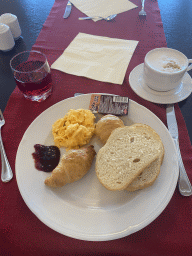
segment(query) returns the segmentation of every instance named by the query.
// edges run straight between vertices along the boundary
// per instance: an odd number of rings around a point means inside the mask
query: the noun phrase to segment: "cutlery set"
[[[100,17],[79,17],[79,20],[87,20],[95,18],[99,18],[103,19],[107,21],[109,21],[113,19],[118,15],[116,14],[112,15],[111,15],[106,18]],[[69,0],[66,6],[65,12],[64,13],[63,18],[66,18],[64,19],[68,18],[71,12],[72,8],[72,4]],[[146,16],[146,13],[144,9],[145,0],[141,0],[142,4],[142,8],[140,12],[139,11],[139,15],[144,16]]]

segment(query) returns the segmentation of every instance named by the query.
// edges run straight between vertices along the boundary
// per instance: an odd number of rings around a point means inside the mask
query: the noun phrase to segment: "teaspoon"
[[[79,17],[79,20],[87,20],[97,18],[103,19],[108,21],[113,19],[118,15],[116,14],[112,15],[111,15],[105,18],[97,16],[93,17]]]

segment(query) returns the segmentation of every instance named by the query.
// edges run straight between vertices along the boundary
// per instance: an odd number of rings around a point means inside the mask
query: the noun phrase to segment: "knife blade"
[[[178,128],[173,104],[169,104],[166,109],[167,121],[168,129],[173,139],[176,146],[177,153],[178,157],[179,169],[179,175],[178,184],[180,193],[184,196],[188,196],[192,195],[192,189],[191,184],[189,180],[183,163],[180,151],[179,142]]]
[[[66,6],[65,13],[64,12],[63,18],[68,18],[71,12],[72,6],[71,2],[69,0]]]
[[[174,109],[174,105],[170,104],[172,105],[168,105],[166,109],[167,117],[167,123],[169,131],[172,137],[172,138],[177,140],[178,138],[178,129],[175,113]]]

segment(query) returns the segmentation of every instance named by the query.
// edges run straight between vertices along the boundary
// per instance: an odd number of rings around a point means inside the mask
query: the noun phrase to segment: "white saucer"
[[[167,104],[171,104],[179,102],[185,99],[191,94],[192,90],[192,80],[189,74],[187,73],[186,73],[180,86],[172,90],[166,92],[162,92],[156,91],[148,87],[145,83],[143,79],[143,63],[134,68],[130,74],[129,77],[129,81],[130,85],[134,92],[142,98],[149,101],[154,103]]]

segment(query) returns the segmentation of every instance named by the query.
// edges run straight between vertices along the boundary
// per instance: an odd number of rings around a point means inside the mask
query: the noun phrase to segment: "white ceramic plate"
[[[167,92],[160,92],[153,90],[146,85],[143,79],[143,63],[134,68],[130,74],[129,77],[129,81],[130,85],[134,92],[142,98],[149,101],[154,103],[167,104],[171,104],[179,102],[185,99],[191,94],[192,90],[192,80],[189,74],[187,73],[186,73],[180,86],[175,89],[171,90]]]
[[[21,141],[17,152],[16,161],[16,178],[20,192],[25,202],[31,211],[45,224],[52,229],[67,236],[83,240],[99,241],[106,240],[111,240],[127,236],[145,227],[158,217],[170,201],[175,189],[178,177],[178,169],[176,152],[174,143],[167,129],[164,125],[154,114],[144,107],[130,100],[129,107],[129,119],[124,117],[125,124],[132,122],[138,122],[147,124],[154,128],[161,137],[165,148],[165,155],[160,174],[154,185],[148,188],[135,192],[120,191],[116,192],[105,189],[99,182],[96,176],[94,168],[95,161],[87,175],[77,182],[70,184],[58,189],[52,189],[44,185],[44,179],[51,174],[36,170],[34,166],[34,161],[32,157],[34,150],[34,144],[38,143],[46,145],[53,145],[53,139],[51,133],[52,124],[58,119],[62,117],[71,109],[77,109],[79,108],[88,109],[90,100],[91,94],[87,94],[62,101],[49,108],[36,118],[27,129]],[[101,146],[97,139],[93,138],[92,142],[97,152]]]

